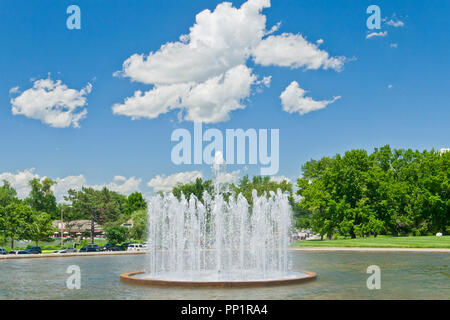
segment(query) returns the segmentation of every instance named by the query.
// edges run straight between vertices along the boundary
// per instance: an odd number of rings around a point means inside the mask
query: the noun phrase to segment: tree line
[[[259,196],[278,190],[288,192],[296,227],[310,229],[330,239],[335,235],[347,237],[387,235],[427,235],[439,232],[445,234],[450,231],[450,152],[429,151],[393,150],[387,145],[369,154],[364,150],[357,149],[348,151],[343,155],[338,154],[333,157],[324,157],[319,160],[311,160],[302,165],[302,176],[296,181],[295,188],[287,179],[277,182],[266,176],[242,177],[239,182],[225,185],[222,191],[227,196],[241,193],[252,206],[252,190],[256,190]],[[30,180],[31,191],[26,199],[19,199],[16,192],[6,180],[0,188],[0,243],[9,238],[12,248],[15,240],[49,241],[55,230],[52,225],[52,220],[59,220],[62,213],[65,222],[83,219],[91,221],[90,237],[93,244],[95,223],[102,226],[108,239],[117,244],[128,239],[145,240],[147,225],[147,204],[141,193],[136,192],[126,196],[105,188],[100,190],[84,187],[79,191],[69,190],[62,203],[58,204],[52,190],[55,181],[46,178]],[[188,199],[192,194],[202,201],[204,191],[214,194],[214,181],[198,179],[192,183],[178,184],[171,190],[178,199],[183,195]],[[131,218],[134,226],[130,229],[120,226]]]
[[[51,237],[57,229],[52,226],[52,220],[59,220],[62,214],[65,222],[83,219],[91,221],[90,243],[94,243],[94,227],[95,223],[103,226],[106,235],[116,242],[122,242],[119,240],[131,238],[138,240],[144,239],[146,231],[146,224],[147,204],[141,193],[136,192],[126,196],[105,188],[98,190],[84,187],[79,191],[70,189],[64,198],[67,202],[58,204],[52,189],[56,182],[48,178],[41,180],[36,178],[29,181],[30,193],[25,199],[18,199],[16,190],[7,181],[3,181],[3,186],[0,187],[0,243],[4,243],[8,239],[13,249],[15,240],[34,240],[37,246],[40,241],[51,241]],[[120,226],[131,218],[134,226],[130,229]]]
[[[406,235],[428,235],[438,233],[448,233],[450,224],[450,152],[428,151],[418,151],[399,149],[392,150],[388,144],[369,154],[364,150],[353,150],[334,156],[306,162],[302,168],[303,176],[297,180],[298,194],[303,198],[294,208],[298,225],[311,228],[316,232],[331,239],[336,234],[352,238],[383,234],[399,236]]]

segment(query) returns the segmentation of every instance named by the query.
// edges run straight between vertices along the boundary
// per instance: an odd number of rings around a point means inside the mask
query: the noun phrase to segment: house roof
[[[72,221],[64,222],[64,230],[71,232],[78,232],[76,233],[90,232],[91,228],[91,221],[89,220],[76,220]],[[94,232],[103,232],[103,230],[100,225],[94,222]],[[54,220],[52,223],[53,226],[57,228],[61,220]]]

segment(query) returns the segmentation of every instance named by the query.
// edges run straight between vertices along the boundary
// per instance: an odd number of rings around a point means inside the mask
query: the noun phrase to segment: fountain
[[[242,193],[236,196],[223,189],[220,183],[220,171],[224,164],[221,153],[216,153],[213,169],[215,178],[214,195],[204,193],[201,200],[192,195],[188,200],[182,195],[180,200],[172,194],[156,196],[150,200],[148,214],[148,271],[134,272],[121,275],[121,280],[127,283],[144,285],[190,287],[249,287],[297,283],[315,278],[317,274],[304,271],[290,271],[288,248],[290,240],[289,234],[291,225],[291,210],[288,200],[288,195],[278,192],[258,196],[256,190],[253,190],[251,207]]]

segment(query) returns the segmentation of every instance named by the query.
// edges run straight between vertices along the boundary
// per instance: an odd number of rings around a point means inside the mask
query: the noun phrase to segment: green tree
[[[102,224],[112,221],[115,221],[119,218],[120,214],[125,206],[126,197],[117,193],[104,188],[101,190],[97,190],[90,188],[83,187],[81,191],[69,190],[68,195],[64,198],[68,201],[70,201],[74,210],[88,215],[91,221],[91,243],[94,243],[94,230],[95,223]]]
[[[252,194],[253,190],[256,190],[258,196],[262,196],[263,194],[270,195],[270,192],[274,192],[276,193],[279,188],[283,192],[288,192],[292,195],[292,184],[287,180],[283,180],[279,182],[273,180],[268,176],[254,176],[251,181],[247,175],[241,179],[237,185],[231,185],[231,189],[236,195],[241,193],[246,199],[251,206],[253,202]],[[294,199],[291,196],[291,205]]]
[[[26,201],[34,211],[39,212],[45,212],[51,215],[52,219],[57,219],[59,215],[57,208],[57,204],[56,199],[51,188],[56,182],[48,178],[41,180],[37,178],[33,178],[29,183],[31,190],[29,196]]]
[[[116,225],[111,225],[105,229],[105,235],[109,243],[113,245],[124,242],[128,237],[128,229],[125,227],[120,226]]]
[[[423,152],[399,149],[392,150],[388,145],[375,150],[369,156],[365,150],[349,150],[342,156],[338,154],[334,157],[308,161],[302,168],[304,175],[297,181],[298,193],[302,198],[299,207],[310,212],[309,219],[314,230],[330,237],[336,232],[342,235],[351,237],[383,234],[402,235],[410,234],[423,235],[438,232],[446,233],[449,227],[450,211],[449,201],[450,195],[449,179],[450,173],[450,152],[442,153],[432,150]]]
[[[133,239],[140,240],[144,240],[146,236],[147,232],[147,210],[137,210],[139,211],[135,211],[132,215],[133,226],[130,231],[130,235]]]
[[[32,220],[28,228],[29,229],[28,236],[29,240],[35,241],[37,247],[39,245],[39,241],[51,241],[51,235],[57,230],[52,225],[52,219],[50,215],[46,213],[34,212],[32,216]]]
[[[130,215],[134,212],[138,211],[139,210],[147,210],[147,203],[140,192],[136,192],[131,194],[127,197],[126,204],[126,213]]]
[[[63,220],[67,222],[73,221],[76,220],[85,220],[90,219],[90,217],[88,213],[81,211],[77,210],[77,208],[73,208],[73,206],[69,204],[65,203],[59,203],[58,206],[58,212],[63,214]]]
[[[5,207],[0,207],[0,228],[5,238],[9,238],[11,242],[11,248],[14,248],[14,241],[17,240],[28,239],[29,235],[29,227],[32,222],[33,211],[29,206],[21,202],[15,202],[10,204]]]
[[[17,193],[15,189],[11,187],[10,183],[5,180],[3,181],[3,185],[4,186],[0,187],[0,205],[1,207],[5,207],[14,202],[18,201],[17,197]]]
[[[204,181],[200,178],[197,178],[195,182],[191,183],[183,184],[178,184],[173,188],[172,193],[180,200],[182,193],[188,200],[192,194],[201,201],[203,201],[203,194],[205,191],[212,195],[214,188],[212,180],[208,180]]]

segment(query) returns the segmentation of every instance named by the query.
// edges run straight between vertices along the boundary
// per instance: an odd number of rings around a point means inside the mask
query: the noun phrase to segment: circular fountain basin
[[[157,279],[150,273],[142,271],[135,272],[125,273],[120,276],[121,281],[128,284],[158,287],[173,287],[196,288],[238,288],[261,287],[299,284],[316,279],[317,275],[316,273],[307,271],[296,271],[285,273],[282,276],[278,275],[268,278],[260,279],[253,279],[251,278],[244,280],[235,279],[232,277],[225,279],[212,279],[211,274],[195,275],[187,279],[179,279],[173,278],[171,274],[163,275],[158,275]]]

